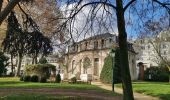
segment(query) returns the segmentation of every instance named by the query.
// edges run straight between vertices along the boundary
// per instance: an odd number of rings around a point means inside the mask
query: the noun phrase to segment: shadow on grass
[[[170,100],[170,94],[159,94],[158,96],[163,100]]]

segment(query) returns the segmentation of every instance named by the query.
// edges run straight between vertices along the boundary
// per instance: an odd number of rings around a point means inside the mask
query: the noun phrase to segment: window
[[[86,57],[83,62],[83,69],[84,69],[83,73],[86,74],[87,74],[87,69],[91,66],[91,62],[89,58],[87,57]]]
[[[80,52],[82,49],[82,44],[80,44]]]
[[[95,58],[94,61],[94,75],[98,76],[99,74],[99,58]]]
[[[104,39],[102,39],[101,42],[101,47],[103,48],[105,44],[104,43]]]
[[[109,40],[110,44],[112,41],[111,37]]]
[[[95,41],[94,44],[94,49],[97,49],[98,47],[98,41]]]
[[[78,44],[77,46],[77,52],[78,50]]]
[[[89,42],[85,42],[85,49],[87,49],[88,43]]]

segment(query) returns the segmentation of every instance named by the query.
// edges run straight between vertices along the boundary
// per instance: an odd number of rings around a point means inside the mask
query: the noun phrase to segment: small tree
[[[87,73],[87,69],[91,66],[91,62],[89,58],[87,57],[86,57],[83,62],[83,66],[85,73]]]
[[[120,56],[119,52],[120,54],[119,48],[116,48],[115,57],[114,71],[114,77],[115,75],[114,79],[114,83],[120,83],[121,81],[121,75],[120,71],[121,73],[120,64]]]
[[[56,82],[59,83],[61,82],[61,78],[60,74],[57,74],[56,78]]]
[[[40,64],[44,64],[48,63],[46,59],[47,58],[41,58],[39,61]]]
[[[6,56],[5,56],[3,52],[0,52],[0,76],[1,76],[6,73],[7,69],[6,68],[8,65],[9,64],[8,61],[9,58]]]

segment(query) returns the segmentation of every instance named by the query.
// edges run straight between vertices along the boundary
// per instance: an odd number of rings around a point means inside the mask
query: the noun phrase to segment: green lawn
[[[71,96],[61,95],[62,96],[58,95],[56,97],[56,95],[43,92],[41,93],[37,92],[39,93],[33,91],[33,94],[31,94],[27,92],[21,91],[17,92],[13,91],[11,93],[10,89],[20,89],[18,90],[27,89],[60,89],[70,89],[83,91],[84,90],[93,90],[101,94],[105,93],[106,94],[111,96],[115,96],[118,94],[113,93],[113,92],[102,89],[94,85],[86,84],[77,84],[59,83],[41,83],[25,82],[19,81],[19,78],[0,78],[0,100],[88,100],[88,97]],[[8,91],[3,91],[3,89],[7,90]]]
[[[104,90],[96,86],[87,84],[76,84],[60,83],[41,83],[25,82],[19,81],[19,78],[0,78],[0,88],[53,88],[68,89],[77,89],[81,90],[79,89],[85,90],[83,89],[87,90],[91,89],[92,90]]]
[[[158,82],[133,82],[133,90],[139,93],[142,93],[153,96],[158,97],[164,100],[170,100],[170,83]],[[121,85],[120,84],[116,85],[116,86],[120,87]]]

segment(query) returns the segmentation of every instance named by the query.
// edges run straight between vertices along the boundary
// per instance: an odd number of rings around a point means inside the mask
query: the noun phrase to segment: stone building
[[[135,40],[133,44],[134,44],[134,48],[137,53],[136,59],[137,67],[138,65],[137,70],[138,68],[137,72],[141,78],[139,79],[143,79],[144,77],[144,70],[145,70],[150,67],[154,67],[159,66],[160,63],[162,63],[162,59],[168,62],[169,61],[170,63],[170,30],[167,30],[160,32],[157,36],[149,38],[148,37],[146,38],[139,39]]]
[[[117,45],[117,36],[109,33],[105,33],[107,34],[102,34],[98,35],[85,39],[81,41],[68,46],[68,50],[66,54],[65,55],[65,63],[66,65],[65,78],[72,78],[70,77],[74,75],[78,76],[77,75],[81,76],[81,74],[88,74],[92,75],[92,79],[95,80],[99,80],[100,78],[100,74],[102,70],[104,63],[105,58],[109,55],[110,49],[116,45]],[[134,51],[131,43],[128,44],[129,50],[129,60],[130,72],[132,80],[136,80],[137,79],[136,70],[136,54]]]

